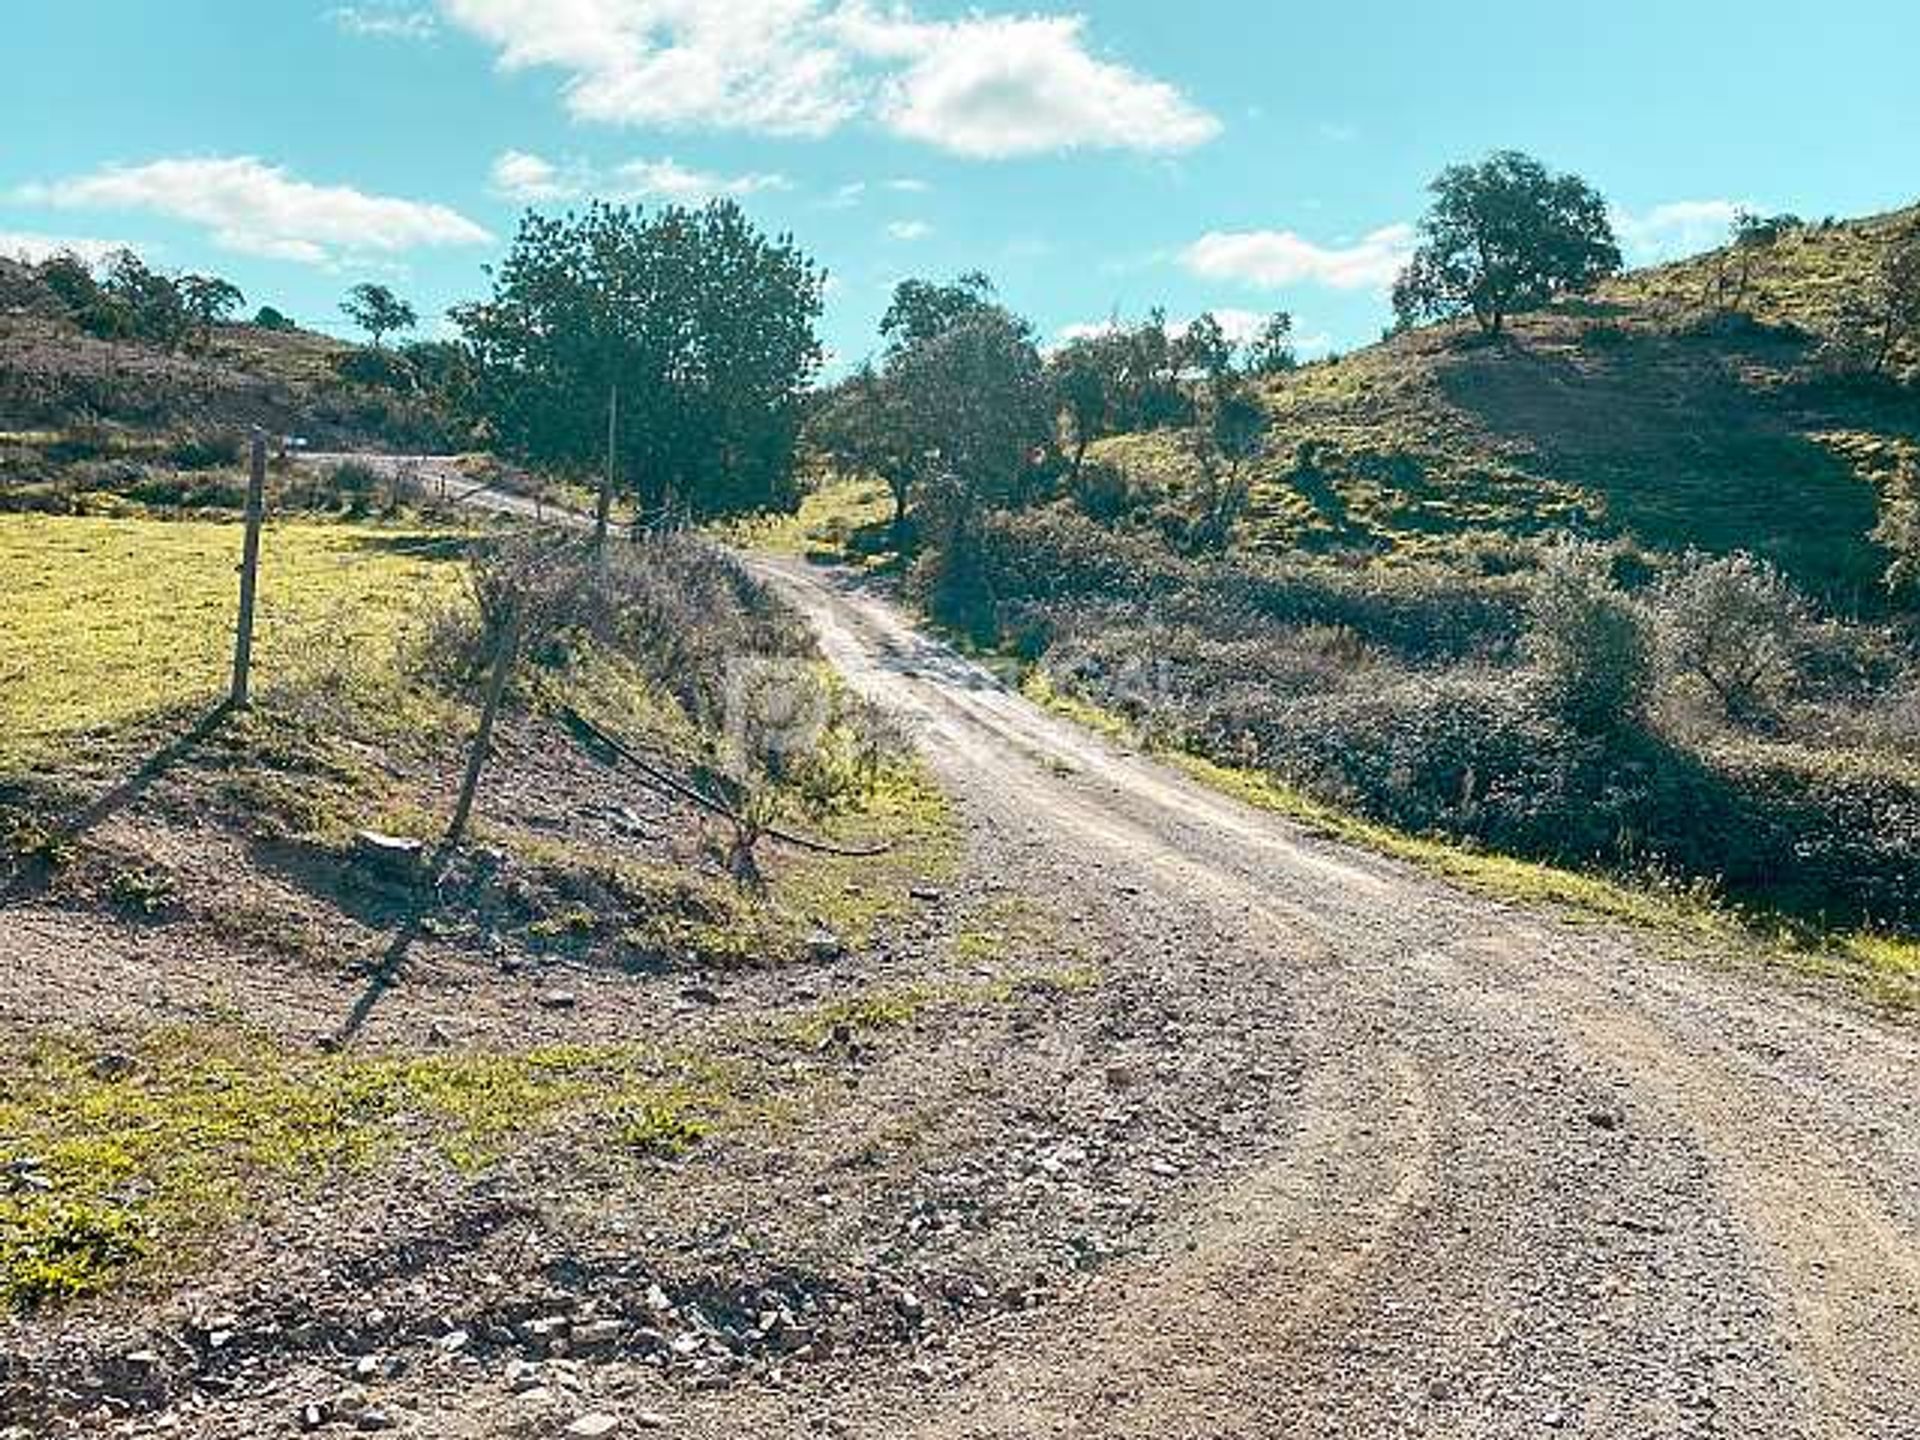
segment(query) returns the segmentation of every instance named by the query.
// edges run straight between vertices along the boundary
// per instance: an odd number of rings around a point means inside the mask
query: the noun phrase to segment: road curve
[[[1066,1436],[1750,1436],[1906,1440],[1920,1435],[1920,1139],[1912,1091],[1920,1050],[1912,1029],[1729,956],[1677,956],[1677,941],[1566,921],[1465,894],[1405,866],[1328,843],[1045,713],[931,638],[851,577],[785,559],[752,562],[809,615],[827,655],[855,686],[903,713],[971,817],[1149,932],[1178,935],[1164,983],[1193,995],[1197,1047],[1210,1027],[1271,1025],[1291,1117],[1238,1179],[1172,1224],[1150,1252],[1113,1266],[1075,1302],[1021,1317],[961,1383],[878,1388],[848,1415],[851,1433],[976,1440]]]

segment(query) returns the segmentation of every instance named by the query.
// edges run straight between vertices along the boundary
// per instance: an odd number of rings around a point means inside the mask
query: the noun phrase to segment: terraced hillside
[[[1920,219],[1918,208],[1858,221],[1794,229],[1757,257],[1737,310],[1710,303],[1714,277],[1729,258],[1723,251],[1617,278],[1594,295],[1514,320],[1504,343],[1483,344],[1469,321],[1419,331],[1273,379],[1263,392],[1274,426],[1237,539],[1253,551],[1347,551],[1495,567],[1505,538],[1561,527],[1628,537],[1649,548],[1748,549],[1772,558],[1808,588],[1846,607],[1874,604],[1887,559],[1870,537],[1902,456],[1920,450],[1920,407],[1911,388],[1841,378],[1825,341],[1895,229]],[[1107,438],[1089,452],[1137,484],[1182,489],[1194,476],[1180,437],[1168,432]],[[1911,347],[1893,367],[1920,365]]]

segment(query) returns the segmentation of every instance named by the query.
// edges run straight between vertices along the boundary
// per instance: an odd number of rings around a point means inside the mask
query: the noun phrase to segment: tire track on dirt
[[[1165,1236],[1154,1255],[1026,1343],[1032,1354],[989,1368],[918,1432],[937,1436],[1340,1434],[1716,1434],[1729,1425],[1785,1437],[1910,1435],[1890,1396],[1920,1393],[1920,1198],[1910,1104],[1911,1036],[1724,966],[1674,966],[1636,936],[1567,927],[1454,891],[1398,864],[1349,851],[1201,789],[1159,765],[1045,715],[872,600],[785,565],[770,567],[816,621],[826,653],[854,683],[915,716],[937,765],[988,821],[1082,857],[1089,874],[1192,915],[1196,932],[1231,923],[1248,963],[1284,968],[1308,1066],[1291,1137]],[[1303,1304],[1268,1304],[1263,1276]],[[1872,1147],[1874,1128],[1892,1125],[1895,1144]],[[895,1411],[870,1433],[901,1433]],[[1792,1084],[1768,1055],[1793,1058]],[[1399,1197],[1379,1213],[1354,1204]],[[1450,1351],[1482,1368],[1443,1364]]]

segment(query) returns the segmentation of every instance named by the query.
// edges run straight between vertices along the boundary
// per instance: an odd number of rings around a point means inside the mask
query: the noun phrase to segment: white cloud
[[[509,149],[495,158],[490,169],[491,189],[502,197],[523,203],[573,199],[594,192],[616,199],[653,199],[688,205],[723,196],[738,197],[763,191],[791,189],[791,183],[784,175],[765,173],[724,176],[683,166],[672,158],[628,160],[604,174],[580,159],[558,164],[534,153]]]
[[[860,203],[868,188],[865,181],[851,181],[838,186],[823,203],[827,208],[840,209],[849,208]]]
[[[885,182],[885,186],[888,190],[900,193],[925,193],[933,189],[929,182],[916,178],[906,177],[891,179]]]
[[[584,192],[585,180],[581,173],[572,167],[565,171],[540,155],[509,149],[497,156],[490,167],[490,184],[494,193],[504,198],[520,202],[535,202],[573,198]]]
[[[521,0],[439,0],[447,20],[495,46],[503,69],[554,68],[564,73],[564,104],[579,119],[631,125],[694,126],[820,137],[865,114],[898,135],[971,157],[994,158],[1093,147],[1168,153],[1193,148],[1218,134],[1220,124],[1172,87],[1089,50],[1084,16],[966,16],[954,20],[922,21],[904,2],[878,8],[868,0],[560,0],[534,7]]]
[[[856,114],[861,102],[845,55],[820,29],[817,0],[559,0],[539,6],[520,0],[439,0],[446,19],[496,47],[503,69],[551,67],[566,73],[565,104],[578,119],[637,125],[698,125],[782,134],[821,135]]]
[[[886,235],[892,240],[902,242],[912,242],[928,237],[932,232],[932,228],[928,223],[918,220],[892,222],[886,226]]]
[[[36,263],[63,253],[72,253],[91,266],[99,264],[110,256],[122,250],[131,249],[141,252],[141,248],[124,241],[97,237],[0,230],[0,257]]]
[[[739,197],[764,191],[791,189],[791,181],[781,174],[752,173],[729,177],[683,167],[671,158],[658,160],[634,160],[621,165],[615,170],[616,194],[631,198],[654,198],[676,203],[695,203],[719,197]]]
[[[1192,273],[1207,279],[1238,281],[1267,289],[1308,283],[1334,289],[1380,289],[1389,285],[1410,257],[1417,241],[1413,226],[1403,223],[1377,229],[1350,245],[1320,246],[1290,231],[1209,232],[1181,253],[1181,263]]]
[[[425,247],[485,243],[494,238],[481,227],[447,206],[367,193],[342,185],[324,186],[293,178],[286,170],[251,157],[160,160],[133,167],[111,166],[84,176],[20,187],[12,193],[16,202],[62,209],[93,209],[151,213],[204,226],[217,246],[231,251],[314,264],[328,263],[342,255],[389,254]]]
[[[872,59],[906,67],[881,83],[879,113],[883,122],[897,134],[976,158],[997,158],[1090,147],[1169,153],[1193,148],[1218,134],[1219,122],[1190,104],[1175,88],[1087,51],[1084,16],[973,16],[946,22],[917,22],[901,9],[880,15],[861,2],[844,6],[833,22],[853,50]]]
[[[1756,210],[1751,204],[1725,199],[1673,201],[1657,205],[1643,213],[1615,209],[1611,219],[1627,259],[1632,263],[1647,264],[1679,259],[1725,244],[1735,216],[1743,210]]]
[[[326,18],[345,33],[363,37],[414,40],[429,40],[437,33],[437,19],[431,10],[405,7],[389,3],[368,5],[341,5],[327,12]]]

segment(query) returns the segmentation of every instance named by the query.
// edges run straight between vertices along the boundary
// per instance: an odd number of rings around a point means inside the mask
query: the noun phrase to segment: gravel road
[[[909,624],[875,592],[797,561],[755,561],[810,615],[830,659],[860,688],[907,714],[998,865],[1020,885],[1105,912],[1128,938],[1114,964],[1149,968],[1183,1024],[1161,1066],[1199,1064],[1210,1048],[1258,1036],[1289,1116],[1229,1181],[1066,1304],[1019,1316],[980,1338],[949,1383],[873,1375],[835,1411],[848,1433],[939,1437],[1460,1435],[1918,1437],[1920,1423],[1920,1124],[1915,1115],[1916,1034],[1827,990],[1682,941],[1558,919],[1461,893],[1411,869],[1312,837],[1041,711]]]

